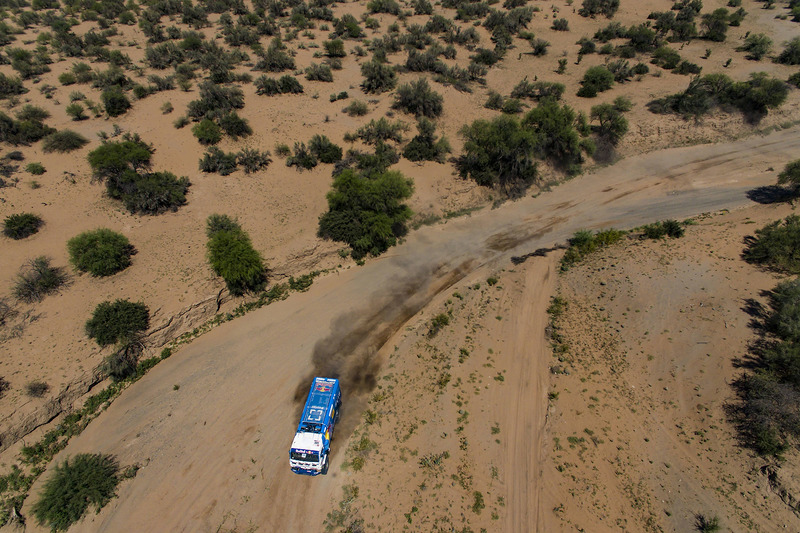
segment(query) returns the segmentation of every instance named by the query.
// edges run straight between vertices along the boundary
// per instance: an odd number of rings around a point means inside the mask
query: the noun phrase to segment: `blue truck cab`
[[[312,383],[295,436],[290,449],[290,466],[292,471],[298,474],[310,475],[327,474],[331,440],[335,425],[338,420],[341,403],[341,391],[338,379],[319,377],[315,377]]]

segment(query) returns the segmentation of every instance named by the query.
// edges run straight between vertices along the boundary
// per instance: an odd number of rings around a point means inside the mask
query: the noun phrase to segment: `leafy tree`
[[[585,73],[582,82],[582,86],[577,95],[583,97],[594,97],[600,92],[610,89],[614,82],[614,74],[605,67],[597,65],[589,68]]]
[[[749,262],[759,264],[776,271],[794,274],[800,274],[800,216],[790,215],[786,219],[773,222],[755,231],[755,237],[751,237],[746,240],[747,247],[743,253],[744,259]]]
[[[239,227],[229,223],[221,224],[219,218],[212,220],[211,216],[207,222],[209,238],[207,245],[210,264],[215,273],[224,279],[229,290],[234,296],[240,296],[246,293],[262,290],[266,284],[266,271],[261,256],[252,246],[249,236]]]
[[[402,201],[410,197],[413,191],[413,182],[398,172],[386,171],[369,177],[347,168],[334,177],[333,190],[327,194],[329,211],[322,215],[319,222],[319,233],[321,237],[343,242],[351,246],[353,259],[360,259],[369,254],[377,256],[396,244],[398,238],[406,233],[406,222],[411,218],[411,211]]]
[[[63,285],[67,282],[68,276],[61,267],[54,267],[50,265],[50,259],[44,256],[40,256],[30,261],[17,276],[13,286],[13,294],[19,300],[29,303],[41,301],[47,295],[57,291]]]
[[[436,118],[443,112],[443,97],[432,89],[425,78],[421,78],[408,84],[401,85],[397,90],[393,107],[399,109],[401,109],[418,117]]]
[[[66,242],[71,262],[79,271],[88,272],[94,276],[109,276],[127,268],[131,263],[131,257],[135,249],[126,237],[109,229],[103,228],[82,233]]]
[[[451,151],[450,146],[446,138],[442,137],[437,139],[435,133],[435,123],[425,117],[421,117],[417,122],[418,135],[412,138],[403,151],[403,156],[412,161],[435,161],[443,163],[447,154]]]
[[[701,26],[704,30],[702,38],[717,42],[722,42],[726,39],[729,22],[729,13],[727,9],[723,8],[719,8],[708,14],[703,14],[702,19]]]
[[[114,497],[119,478],[119,469],[117,461],[113,456],[97,454],[79,454],[55,466],[53,473],[45,483],[39,499],[32,507],[32,513],[40,524],[50,527],[52,531],[65,531],[73,524],[81,519],[89,507],[94,506],[97,512]]]
[[[41,217],[31,213],[18,213],[7,216],[4,221],[3,228],[3,234],[8,237],[17,240],[25,238],[38,232],[43,223]]]
[[[746,37],[743,45],[738,49],[747,52],[747,58],[753,60],[761,60],[766,55],[770,53],[773,42],[768,36],[762,33],[751,34]]]
[[[601,104],[591,108],[590,118],[597,121],[598,125],[595,131],[601,139],[608,142],[613,145],[617,144],[628,130],[628,122],[619,110],[617,110],[613,104]]]
[[[522,126],[516,118],[504,115],[491,120],[478,120],[460,130],[460,134],[464,140],[463,154],[456,159],[456,168],[462,179],[471,178],[480,185],[500,189],[511,197],[520,196],[537,178],[538,174],[535,153],[537,141],[535,134]]]
[[[105,301],[97,305],[90,319],[86,322],[85,329],[88,336],[93,339],[101,346],[105,346],[117,343],[125,344],[148,329],[150,316],[148,307],[144,304],[139,302],[132,302],[118,298],[115,302]]]
[[[796,188],[800,187],[800,159],[797,159],[788,163],[784,168],[784,169],[778,176],[778,185],[784,185],[788,184]]]
[[[593,146],[581,140],[579,132],[575,128],[578,118],[573,109],[566,105],[561,106],[554,100],[546,99],[527,113],[522,122],[523,126],[535,134],[535,153],[537,157],[553,161],[556,165],[570,173],[578,172],[583,159],[583,151],[593,153]]]

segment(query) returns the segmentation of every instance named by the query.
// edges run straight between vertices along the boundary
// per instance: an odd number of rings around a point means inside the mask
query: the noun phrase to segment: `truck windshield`
[[[322,433],[322,424],[310,423],[306,422],[301,425],[300,430],[301,432],[316,433]]]
[[[318,453],[314,452],[303,452],[292,450],[290,454],[291,459],[296,461],[313,462],[319,462],[319,457]]]

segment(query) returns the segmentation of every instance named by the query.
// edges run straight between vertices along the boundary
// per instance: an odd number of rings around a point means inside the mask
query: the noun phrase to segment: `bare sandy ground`
[[[800,519],[789,504],[798,486],[796,454],[791,454],[771,482],[767,475],[775,465],[769,458],[759,458],[740,446],[725,413],[725,405],[735,399],[730,382],[743,371],[735,362],[747,354],[747,345],[754,337],[747,311],[749,300],[764,302],[763,292],[773,288],[780,277],[748,265],[740,258],[744,237],[766,224],[796,211],[793,206],[772,204],[700,217],[683,239],[657,242],[631,240],[609,248],[560,277],[558,295],[567,302],[568,310],[554,324],[561,337],[551,361],[551,396],[546,444],[549,458],[544,467],[546,531],[692,531],[696,514],[719,517],[723,531],[793,531],[800,528]]]
[[[342,450],[333,457],[332,475],[320,480],[293,476],[286,467],[286,447],[293,431],[297,407],[292,400],[294,391],[312,371],[315,353],[336,361],[350,393],[345,404],[362,397],[379,367],[397,341],[384,342],[439,294],[462,280],[469,286],[469,273],[508,265],[509,256],[556,244],[581,227],[628,227],[659,218],[686,216],[724,205],[748,205],[746,191],[775,182],[775,171],[766,172],[767,164],[780,168],[791,156],[800,134],[796,127],[769,136],[720,145],[685,147],[633,158],[560,186],[551,192],[445,224],[424,228],[380,260],[321,279],[310,291],[223,326],[174,355],[134,385],[56,459],[85,450],[115,453],[123,464],[142,463],[138,476],[120,489],[120,496],[97,516],[89,518],[75,530],[122,531],[134,522],[149,530],[190,531],[215,529],[229,512],[241,524],[253,523],[271,531],[277,528],[300,531],[318,527],[347,476],[338,472],[346,458]],[[513,383],[532,396],[518,396],[508,406],[543,401],[544,389],[536,382],[526,384],[523,371],[510,365],[491,370],[522,380]],[[513,476],[535,477],[541,463],[529,460],[504,473],[510,486],[529,485]],[[545,513],[515,508],[537,500],[534,494],[509,509],[511,523],[521,527]],[[542,308],[530,314],[531,336],[543,331]],[[532,435],[542,415],[515,429]],[[541,361],[528,361],[530,375],[541,377]],[[360,410],[350,407],[344,419],[354,426]],[[510,355],[523,349],[504,333]],[[521,453],[523,443],[515,439],[507,454]],[[337,446],[344,446],[348,434],[339,432]],[[544,346],[542,337],[532,342],[531,349]]]

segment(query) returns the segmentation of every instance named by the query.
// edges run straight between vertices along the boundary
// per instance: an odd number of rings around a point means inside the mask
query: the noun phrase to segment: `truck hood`
[[[308,450],[317,452],[321,452],[323,436],[315,433],[297,433],[294,438],[292,444],[292,449],[297,449]]]

